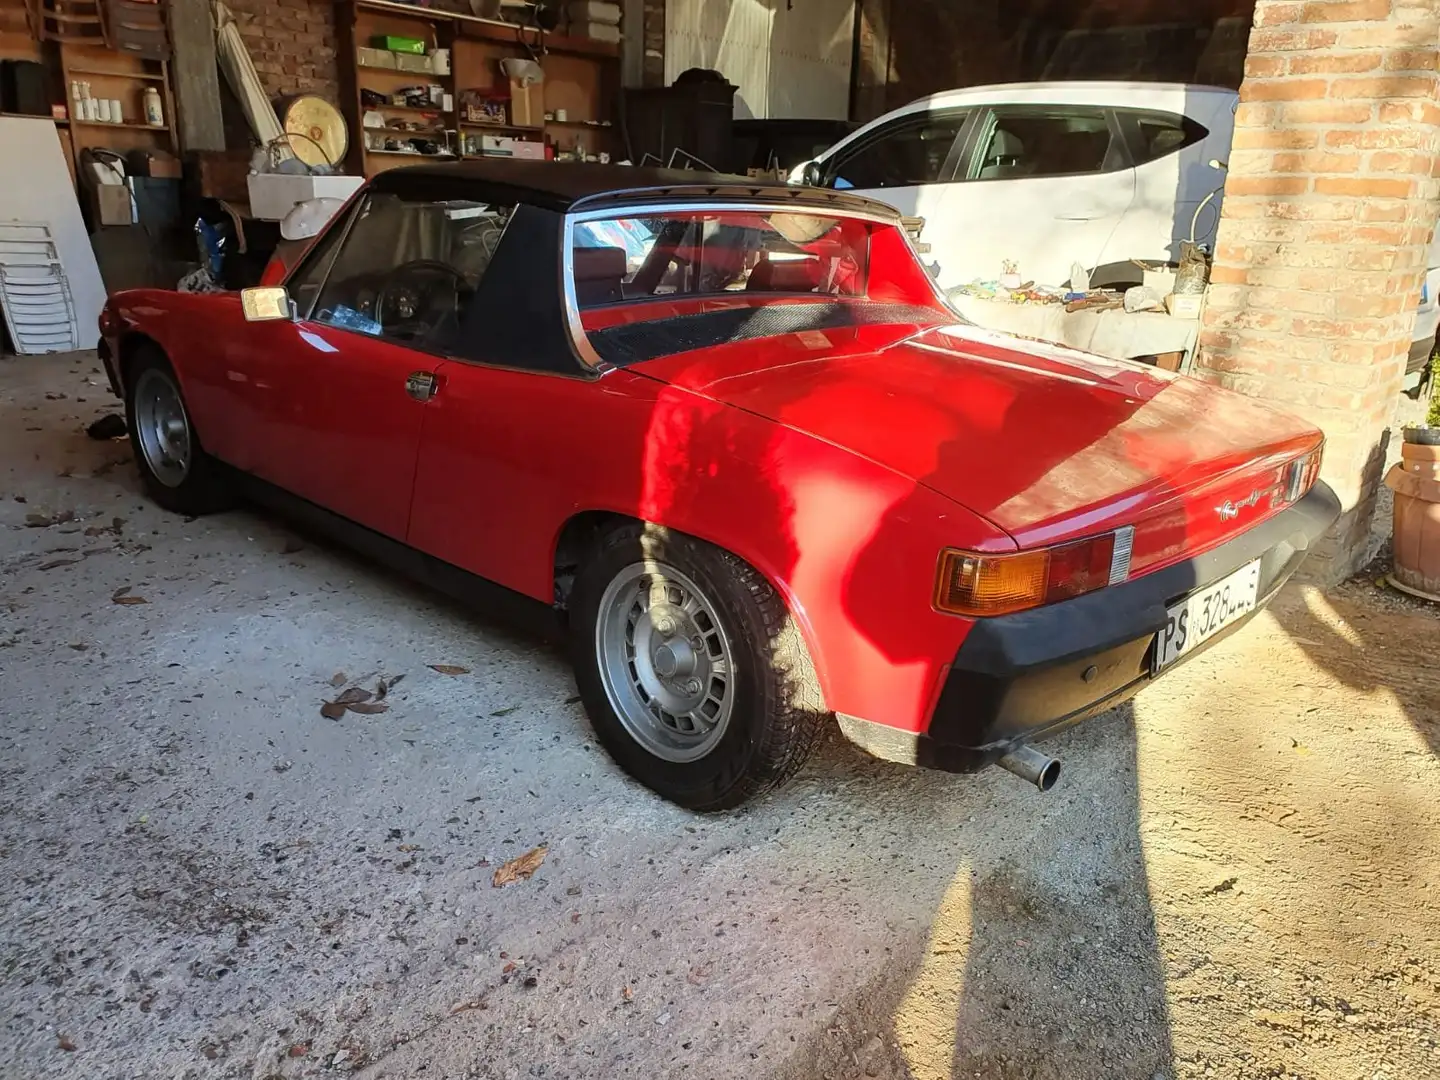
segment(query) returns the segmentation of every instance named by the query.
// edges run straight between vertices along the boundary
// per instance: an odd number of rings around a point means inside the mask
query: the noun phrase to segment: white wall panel
[[[783,118],[845,118],[848,114],[854,0],[667,0],[665,74],[667,84],[690,67],[712,68],[721,72],[737,89],[737,115]]]

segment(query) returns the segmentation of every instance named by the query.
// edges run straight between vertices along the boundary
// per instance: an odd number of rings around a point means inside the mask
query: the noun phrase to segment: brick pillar
[[[1231,154],[1211,287],[1201,330],[1196,374],[1302,414],[1322,428],[1328,437],[1323,476],[1339,494],[1345,513],[1311,565],[1313,575],[1324,582],[1343,579],[1370,556],[1369,530],[1437,210],[1437,152],[1440,148],[1437,61],[1440,45],[1437,0],[1352,0],[1345,2],[1257,0]]]

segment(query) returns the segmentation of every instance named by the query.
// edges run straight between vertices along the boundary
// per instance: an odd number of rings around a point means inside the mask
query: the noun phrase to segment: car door
[[[951,264],[963,256],[964,240],[949,224],[945,209],[967,127],[976,111],[967,107],[903,115],[883,124],[838,147],[830,157],[820,162],[822,185],[838,189],[853,190],[894,207],[905,217],[924,219],[919,236],[922,258],[928,267],[937,265],[943,280]]]
[[[367,195],[286,280],[297,318],[250,324],[243,339],[225,347],[240,409],[251,429],[249,461],[238,463],[256,475],[359,524],[398,539],[405,538],[424,413],[436,387],[435,372],[458,325],[456,314],[472,254],[459,239],[455,215],[474,211],[473,206],[408,199],[389,193]]]
[[[1074,262],[1088,270],[1096,266],[1109,238],[1134,203],[1135,179],[1123,139],[1110,109],[1091,105],[992,105],[976,118],[956,171],[960,182],[949,186],[944,216],[964,254],[943,267],[939,283],[946,288],[978,279],[995,280],[1011,262],[1023,280],[1056,287],[1068,282]]]

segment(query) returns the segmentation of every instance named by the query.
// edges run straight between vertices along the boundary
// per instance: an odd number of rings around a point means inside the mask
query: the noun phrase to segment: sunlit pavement
[[[957,778],[885,765],[832,741],[790,789],[735,816],[698,818],[666,805],[621,777],[590,738],[566,665],[551,652],[249,511],[190,522],[154,510],[139,496],[125,444],[86,440],[83,425],[114,405],[85,357],[7,362],[0,379],[0,1076],[16,1076],[715,1077],[1389,1077],[1440,1075],[1440,809],[1440,672],[1433,660],[1440,620],[1359,583],[1327,597],[1294,590],[1264,619],[1110,715],[1050,744],[1067,773],[1047,797],[1003,773]],[[322,717],[336,672],[367,685],[400,674],[384,713]],[[532,878],[495,889],[496,867],[544,843],[546,859]]]

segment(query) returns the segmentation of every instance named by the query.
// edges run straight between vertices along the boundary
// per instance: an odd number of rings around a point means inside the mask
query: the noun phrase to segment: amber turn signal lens
[[[947,549],[941,555],[935,603],[937,609],[955,614],[979,616],[1004,614],[1035,606],[1043,602],[1047,586],[1050,556],[1047,550],[1006,556],[988,556]]]
[[[987,555],[948,549],[940,554],[934,605],[938,611],[976,617],[1003,615],[1078,596],[1124,579],[1129,573],[1129,538],[1134,532],[1126,529],[1046,549],[1002,555]],[[1117,538],[1122,532],[1128,540],[1117,560]]]

